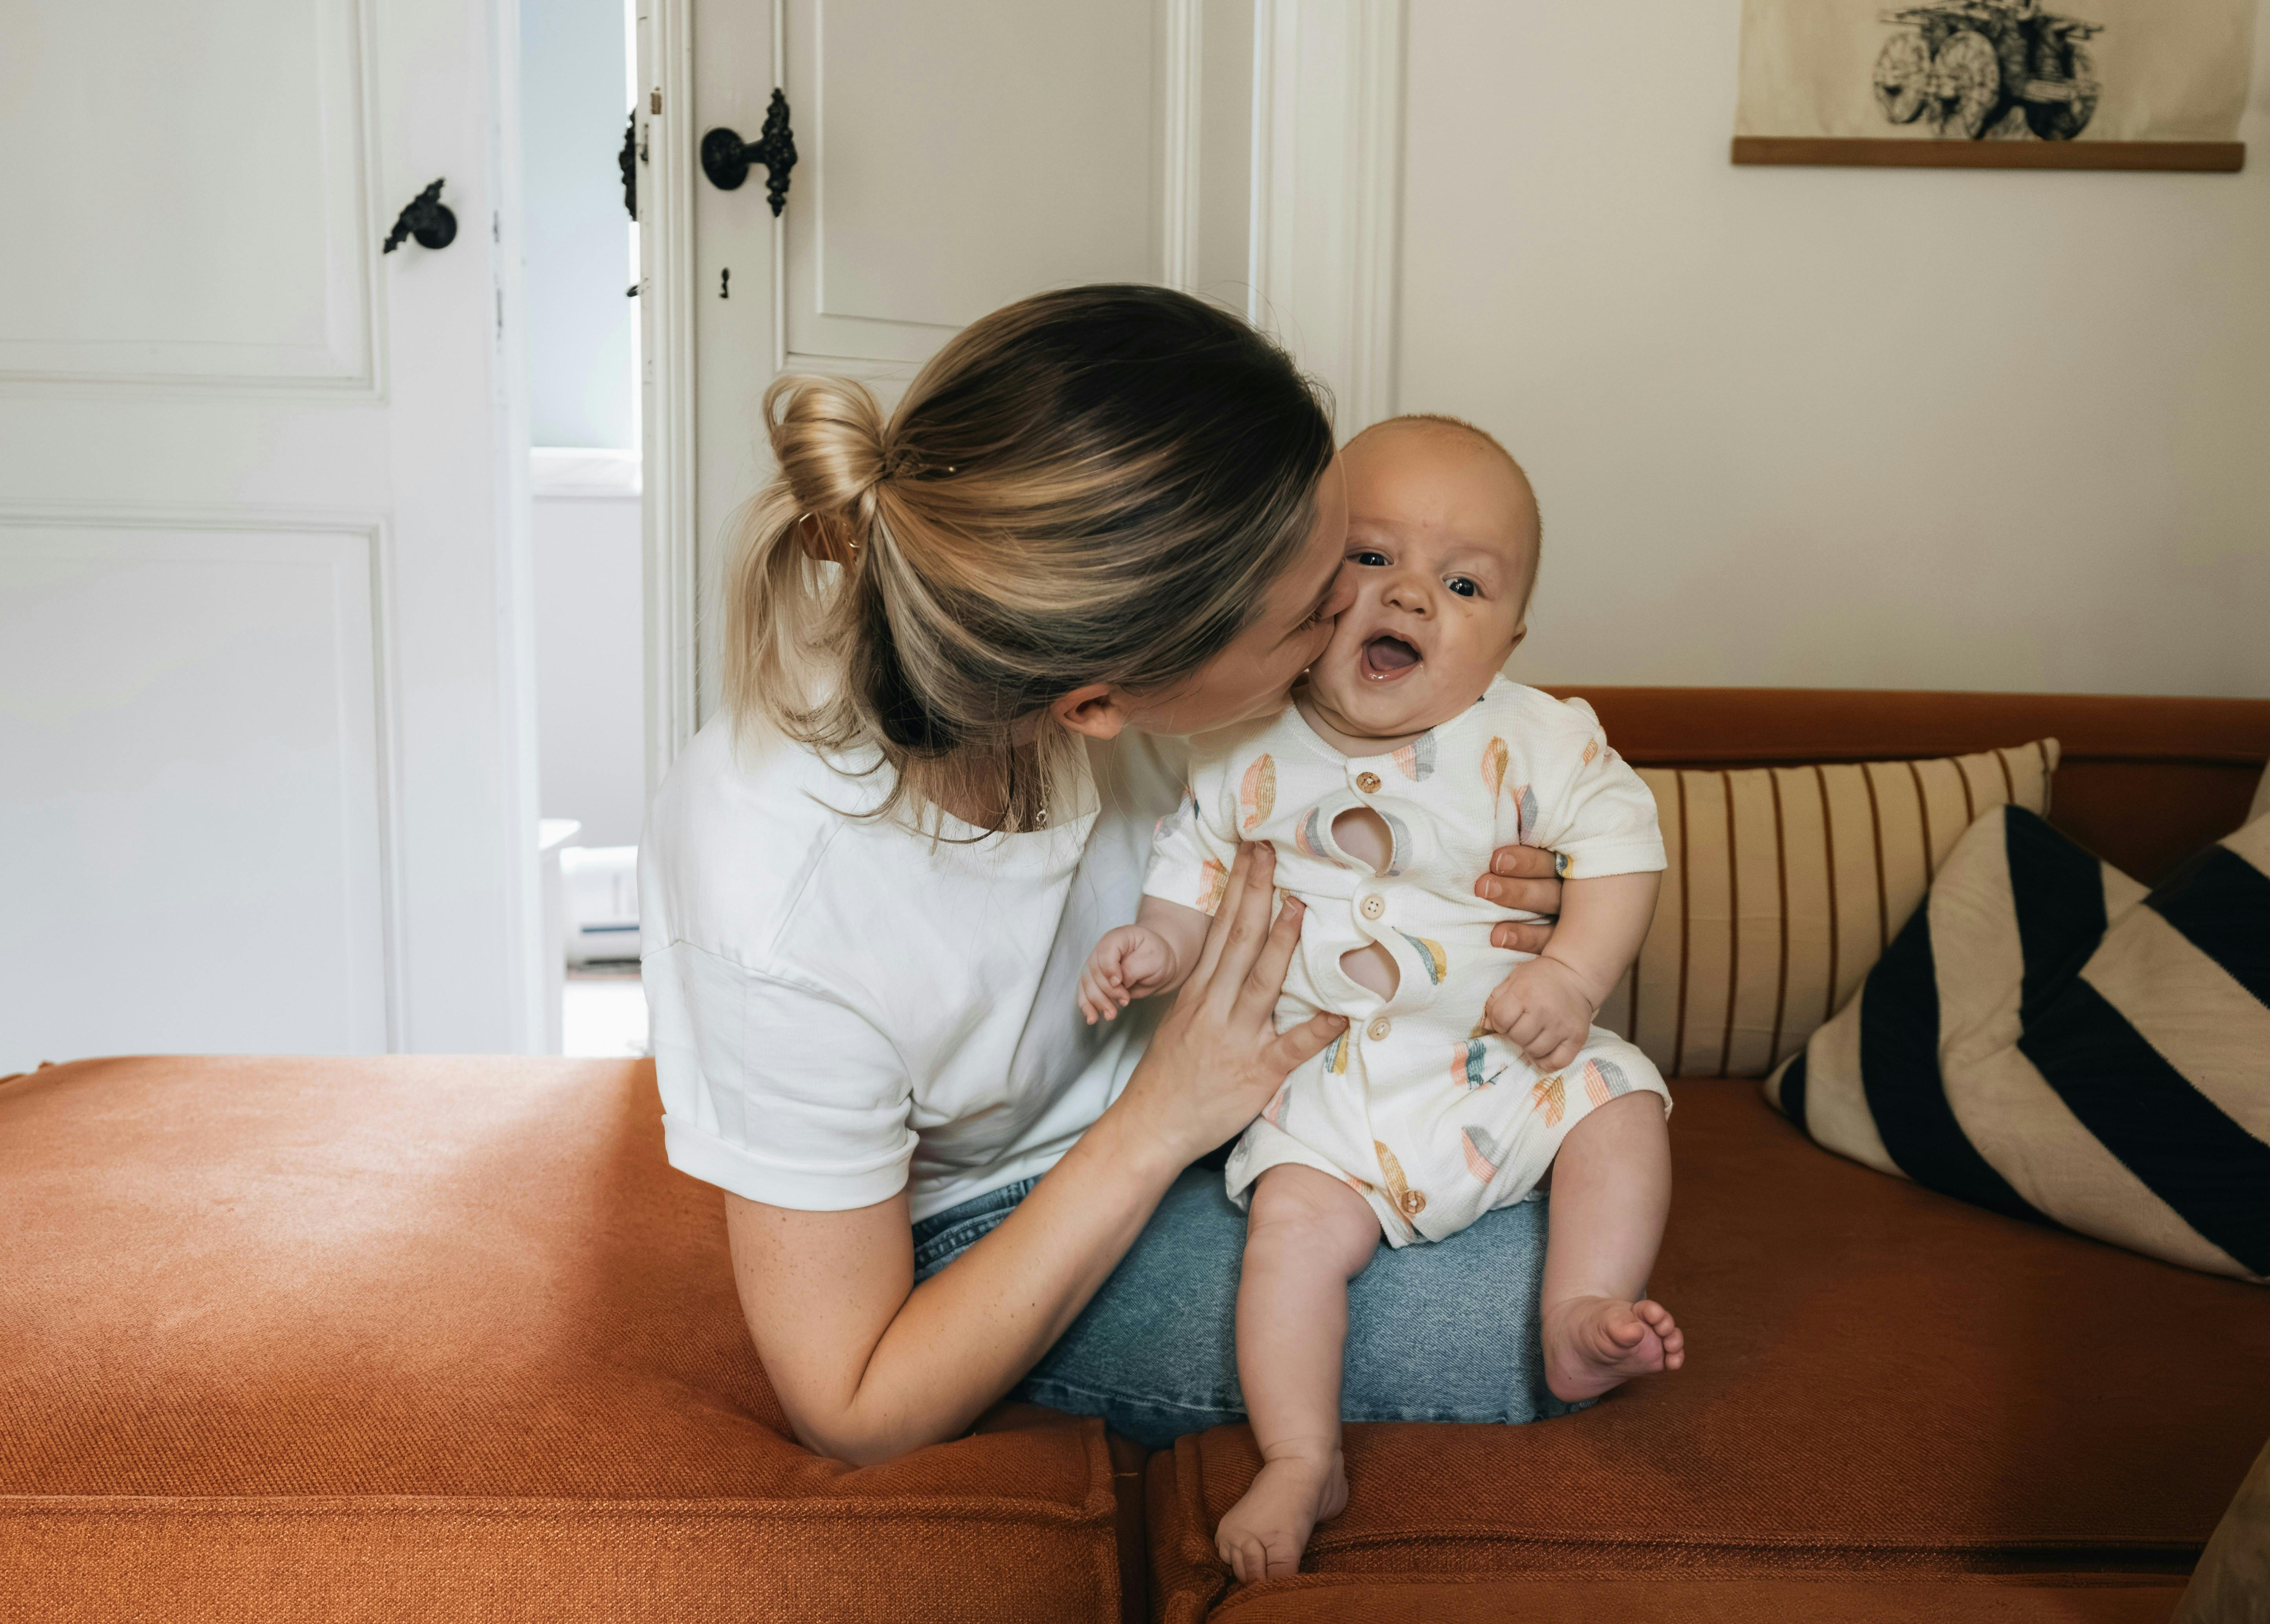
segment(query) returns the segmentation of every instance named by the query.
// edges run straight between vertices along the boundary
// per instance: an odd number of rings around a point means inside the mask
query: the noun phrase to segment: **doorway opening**
[[[642,636],[637,221],[623,147],[635,92],[635,11],[627,0],[521,0],[522,148],[527,249],[530,530],[534,565],[538,728],[546,912],[547,1039],[553,1053],[618,1056],[646,1053],[647,1014],[639,985],[635,856],[645,799]]]

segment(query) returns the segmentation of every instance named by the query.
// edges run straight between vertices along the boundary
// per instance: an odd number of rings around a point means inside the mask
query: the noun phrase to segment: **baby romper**
[[[1392,754],[1350,758],[1321,739],[1290,704],[1279,716],[1193,739],[1190,794],[1158,829],[1146,893],[1214,913],[1239,842],[1268,841],[1277,850],[1276,885],[1301,898],[1309,912],[1276,1015],[1280,1029],[1322,1011],[1349,1016],[1349,1030],[1293,1075],[1236,1146],[1226,1168],[1228,1194],[1243,1205],[1253,1180],[1277,1163],[1305,1164],[1345,1181],[1370,1202],[1391,1245],[1443,1238],[1535,1190],[1570,1127],[1595,1106],[1636,1088],[1670,1098],[1657,1069],[1632,1045],[1596,1026],[1574,1063],[1547,1076],[1481,1023],[1487,997],[1524,954],[1491,945],[1490,931],[1508,915],[1473,894],[1495,849],[1517,842],[1556,851],[1567,879],[1663,870],[1666,862],[1651,791],[1608,746],[1591,709],[1498,678],[1473,706]],[[1385,823],[1392,849],[1384,873],[1343,851],[1332,833],[1342,813],[1368,806]],[[1393,955],[1400,978],[1386,1000],[1346,975],[1341,956],[1376,941]]]

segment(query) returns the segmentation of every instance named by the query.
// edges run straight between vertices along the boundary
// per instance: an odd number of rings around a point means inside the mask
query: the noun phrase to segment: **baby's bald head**
[[[1489,526],[1522,560],[1522,605],[1534,586],[1541,550],[1541,516],[1532,483],[1519,463],[1492,434],[1469,421],[1445,414],[1413,413],[1381,420],[1355,435],[1343,449],[1353,519],[1369,500],[1400,507],[1409,501],[1408,482],[1451,478],[1474,493],[1480,512],[1499,521]]]
[[[1472,422],[1448,414],[1428,413],[1408,413],[1384,419],[1369,426],[1349,441],[1351,447],[1373,436],[1408,434],[1456,443],[1493,455],[1527,485],[1525,471],[1495,437]]]

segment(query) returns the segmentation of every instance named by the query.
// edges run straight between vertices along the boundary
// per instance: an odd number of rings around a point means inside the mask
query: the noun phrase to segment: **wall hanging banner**
[[[1881,0],[1745,0],[1735,161],[2040,167],[2162,167],[2237,169],[2244,160],[2236,136],[2249,90],[2256,0],[2059,0],[2074,10],[2051,11],[2032,0],[1946,0],[1888,7]]]

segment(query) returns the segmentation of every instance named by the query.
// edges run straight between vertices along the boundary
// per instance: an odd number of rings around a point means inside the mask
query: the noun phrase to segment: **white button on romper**
[[[1571,1065],[1545,1076],[1480,1022],[1487,998],[1523,954],[1491,945],[1490,929],[1508,916],[1473,894],[1495,848],[1518,842],[1555,850],[1569,879],[1663,870],[1665,858],[1651,792],[1607,745],[1592,711],[1498,678],[1470,708],[1391,756],[1349,758],[1321,739],[1290,705],[1278,716],[1193,739],[1191,795],[1159,827],[1146,893],[1213,913],[1240,841],[1267,841],[1277,849],[1277,886],[1299,896],[1309,910],[1277,1015],[1280,1029],[1324,1010],[1350,1017],[1350,1030],[1295,1073],[1245,1133],[1227,1165],[1228,1192],[1243,1205],[1253,1180],[1279,1162],[1308,1165],[1348,1183],[1372,1205],[1391,1244],[1440,1239],[1535,1190],[1570,1127],[1598,1103],[1637,1088],[1670,1099],[1658,1071],[1634,1046],[1597,1027]],[[1332,836],[1334,819],[1358,807],[1374,811],[1386,826],[1392,850],[1384,873],[1344,851]],[[1348,977],[1341,957],[1376,941],[1393,954],[1400,982],[1387,1000]]]

